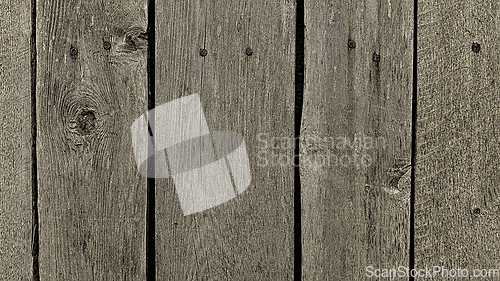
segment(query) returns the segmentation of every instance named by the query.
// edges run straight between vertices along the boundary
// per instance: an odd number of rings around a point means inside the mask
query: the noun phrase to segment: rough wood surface
[[[32,218],[31,205],[32,199],[31,176],[31,122],[30,58],[31,15],[30,1],[1,1],[0,6],[0,67],[0,110],[1,114],[0,147],[0,280],[30,280],[32,271],[31,248],[31,236]]]
[[[107,1],[71,1],[45,0],[37,2],[37,49],[38,53],[37,106],[38,138],[37,148],[39,185],[40,243],[40,280],[145,280],[146,180],[137,171],[132,148],[130,127],[135,118],[147,110],[147,1],[123,1],[119,3]]]
[[[498,168],[500,147],[498,142],[500,114],[498,107],[500,103],[498,75],[500,71],[498,63],[499,55],[499,4],[495,1],[443,1],[423,0],[418,2],[418,77],[417,148],[416,173],[415,232],[415,267],[440,266],[449,269],[463,268],[472,276],[474,269],[499,269],[500,256],[498,243],[500,236],[498,231],[500,194],[497,181],[500,176]],[[475,42],[481,46],[477,53],[472,49]],[[481,278],[481,280],[498,280],[498,274],[496,278]],[[449,278],[434,278],[438,280],[449,280]]]
[[[405,191],[411,155],[411,124],[413,17],[413,2],[405,0],[373,1],[350,1],[325,0],[321,1],[306,1],[305,12],[305,82],[303,116],[301,128],[300,169],[302,192],[302,206],[303,280],[365,280],[368,265],[374,269],[395,268],[409,265],[409,206],[407,197],[394,195]],[[370,161],[360,155],[370,155]],[[354,144],[344,143],[343,138]]]
[[[294,56],[295,7],[291,1],[188,1],[182,2],[158,1],[156,5],[157,14],[156,79],[156,106],[184,96],[199,92],[209,128],[213,131],[234,131],[243,134],[251,166],[252,183],[242,195],[222,205],[193,215],[183,216],[172,179],[157,180],[156,191],[156,231],[157,279],[164,280],[170,278],[174,280],[291,280],[293,276],[293,165],[279,166],[258,166],[264,162],[258,158],[259,151],[269,155],[274,151],[270,148],[260,149],[265,144],[257,137],[261,133],[268,135],[261,137],[269,142],[272,137],[293,138]],[[274,153],[292,157],[293,147],[276,149]],[[207,50],[206,57],[199,55],[202,48]]]

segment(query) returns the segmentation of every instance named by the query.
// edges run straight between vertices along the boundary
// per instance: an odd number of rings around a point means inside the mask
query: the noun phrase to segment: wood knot
[[[128,53],[134,52],[138,50],[147,49],[148,45],[148,35],[146,31],[139,27],[134,27],[124,31],[124,42],[120,47],[120,51]]]
[[[112,111],[111,108],[113,103],[108,93],[100,91],[96,88],[89,84],[82,83],[69,86],[63,93],[60,103],[60,117],[67,133],[67,138],[78,144],[83,144],[85,140],[89,140],[96,134],[101,135],[109,131],[110,120]]]
[[[96,118],[95,114],[92,110],[86,109],[84,109],[77,113],[76,120],[76,131],[82,135],[88,135],[95,131],[96,127]]]
[[[396,189],[400,191],[403,189],[408,187],[409,181],[411,174],[411,164],[408,164],[404,166],[399,168],[392,169],[387,172],[388,180],[388,186],[393,189]],[[402,187],[402,184],[406,186]]]

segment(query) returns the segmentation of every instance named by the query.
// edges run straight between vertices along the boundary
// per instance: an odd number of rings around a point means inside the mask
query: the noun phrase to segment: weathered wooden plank
[[[207,13],[207,25],[206,48],[208,52],[203,69],[202,99],[205,103],[209,127],[216,131],[234,131],[242,133],[245,138],[253,179],[249,189],[233,202],[214,210],[214,215],[200,224],[205,230],[200,232],[200,237],[213,247],[206,247],[207,259],[212,267],[227,268],[228,280],[293,280],[294,233],[294,184],[293,145],[271,149],[272,137],[293,141],[294,132],[294,115],[295,21],[296,10],[294,1],[227,1],[212,1]],[[272,154],[280,155],[281,165],[272,164]]]
[[[32,198],[31,177],[31,97],[30,52],[31,18],[30,1],[1,1],[0,6],[0,67],[0,112],[2,112],[2,119],[0,133],[0,259],[0,280],[30,280],[32,272],[31,245],[32,210],[31,205]]]
[[[305,83],[303,112],[300,141],[300,166],[302,206],[303,280],[364,280],[370,273],[366,268],[389,269],[409,265],[409,205],[408,186],[399,185],[400,178],[409,171],[411,154],[411,127],[413,2],[404,0],[376,1],[346,1],[326,0],[322,1],[306,1],[305,12]]]
[[[499,4],[495,1],[443,1],[423,0],[418,3],[418,56],[417,148],[415,194],[415,267],[440,266],[446,269],[467,269],[470,277],[474,274],[473,269],[499,269],[500,258],[498,240],[499,189],[497,184],[500,147],[497,140],[500,132],[498,126],[500,116],[498,106],[500,99],[498,94],[499,56]],[[481,280],[498,280],[498,270],[495,278],[485,278]],[[480,47],[474,53],[475,41]],[[448,280],[445,275],[435,280]]]
[[[132,146],[130,130],[133,121],[147,110],[147,1],[123,1],[119,3],[108,1],[46,1],[37,1],[37,45],[38,57],[37,106],[38,140],[37,145],[39,189],[40,239],[40,275],[42,280],[145,280],[146,250],[145,246],[146,214],[146,179],[137,172]]]
[[[198,54],[203,45],[206,4],[196,1],[156,1],[156,62],[156,87],[155,102],[157,106],[184,96],[196,93],[201,93],[201,78],[203,58]],[[195,280],[200,276],[195,247],[196,237],[196,227],[193,216],[184,217],[175,190],[173,179],[156,179],[155,211],[156,245],[156,276],[158,280]]]
[[[230,201],[211,209],[187,216],[183,216],[173,180],[157,180],[156,192],[157,266],[157,278],[161,280],[167,278],[183,280],[291,280],[293,276],[293,162],[285,166],[264,166],[265,161],[260,158],[269,157],[273,152],[292,158],[293,148],[273,150],[269,147],[262,149],[265,140],[269,143],[272,137],[293,139],[294,89],[294,58],[295,4],[288,1],[223,1],[170,3],[166,1],[158,1],[156,5],[157,13],[157,81],[156,102],[157,106],[183,96],[199,93],[208,125],[211,131],[235,131],[244,135],[252,176],[252,182],[246,191]],[[206,49],[206,53],[200,53],[200,49]]]

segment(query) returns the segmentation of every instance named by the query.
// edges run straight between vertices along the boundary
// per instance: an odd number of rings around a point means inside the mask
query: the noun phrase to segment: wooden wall
[[[0,280],[235,280],[367,280],[368,269],[387,269],[413,266],[417,269],[436,266],[452,269],[496,269],[499,265],[497,220],[500,198],[496,182],[500,147],[497,142],[500,99],[498,95],[498,5],[495,1],[377,0],[349,1],[329,0],[309,1],[267,0],[114,1],[8,0],[1,4],[0,59],[0,106],[2,117],[0,140]],[[243,194],[214,208],[184,217],[172,178],[149,180],[137,171],[130,130],[133,121],[153,107],[193,94],[199,94],[210,131],[236,131],[244,136],[253,181]],[[294,167],[294,137],[299,134],[300,167]],[[449,280],[439,274],[434,280]]]

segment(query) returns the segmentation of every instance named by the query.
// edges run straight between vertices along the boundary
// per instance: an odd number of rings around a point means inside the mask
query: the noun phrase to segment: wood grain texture
[[[203,46],[206,6],[199,1],[156,1],[156,88],[155,101],[157,106],[184,96],[201,92],[202,57],[199,56],[199,51]],[[197,236],[195,215],[184,217],[175,190],[173,179],[156,179],[155,209],[156,237],[156,280],[195,280],[202,275],[205,264],[197,264],[197,255],[200,248]]]
[[[31,280],[32,268],[31,250],[32,220],[31,204],[32,200],[31,175],[31,99],[30,50],[31,20],[30,1],[1,1],[0,6],[0,67],[0,110],[1,114],[0,143],[0,280]]]
[[[498,143],[500,114],[498,107],[500,102],[498,77],[499,73],[500,5],[495,1],[441,1],[423,0],[418,3],[418,73],[417,149],[416,173],[415,232],[415,266],[420,268],[427,266],[442,266],[449,269],[466,268],[471,276],[474,269],[499,269],[500,256],[498,242],[500,236],[498,231],[500,194],[497,181],[500,176],[498,169],[500,147]],[[472,47],[474,42],[480,43],[480,52],[473,52]],[[496,278],[485,278],[480,280],[498,280],[498,274]],[[447,280],[450,278],[436,278],[436,280]]]
[[[408,172],[411,155],[411,122],[413,27],[413,2],[404,0],[364,1],[347,1],[325,0],[321,1],[306,1],[305,12],[305,83],[303,113],[300,142],[300,167],[302,207],[303,280],[365,280],[368,265],[374,269],[395,268],[409,265],[409,199],[393,195],[406,187],[399,185],[399,180]]]
[[[264,165],[263,157],[270,157],[272,152],[292,158],[293,148],[274,150],[270,148],[261,149],[264,145],[258,136],[270,142],[271,137],[293,138],[295,4],[291,1],[185,1],[180,3],[159,0],[156,4],[157,16],[156,106],[183,96],[199,92],[209,128],[213,131],[234,131],[243,134],[251,166],[252,183],[242,195],[217,207],[189,216],[183,217],[172,180],[157,180],[156,193],[156,234],[157,280],[288,280],[293,279],[293,165]],[[200,48],[205,48],[208,54],[204,57],[200,56]],[[245,50],[250,47],[253,55],[248,56]]]
[[[37,46],[38,56],[37,107],[38,139],[37,146],[39,189],[40,239],[40,280],[145,280],[146,180],[137,172],[131,142],[130,127],[135,118],[147,110],[147,1],[56,1],[37,1]]]

